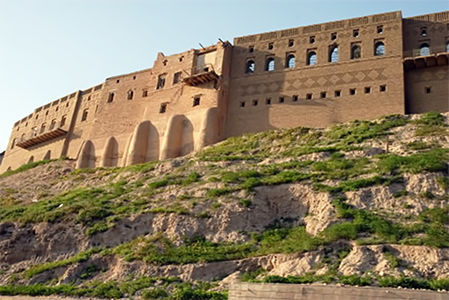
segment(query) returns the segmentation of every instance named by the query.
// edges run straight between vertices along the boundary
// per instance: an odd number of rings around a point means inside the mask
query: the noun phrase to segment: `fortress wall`
[[[404,57],[416,56],[420,56],[420,46],[426,42],[430,47],[430,53],[436,53],[447,52],[449,40],[449,11],[407,18],[403,20],[404,31],[403,35],[404,51]]]
[[[4,160],[0,168],[0,172],[6,171],[8,168],[15,169],[28,162],[32,156],[35,161],[42,160],[49,150],[51,154],[50,159],[60,158],[64,143],[64,137],[60,137],[26,149],[17,146],[18,143],[49,132],[59,127],[64,130],[68,131],[70,126],[77,102],[77,93],[73,93],[36,109],[33,113],[19,121],[15,125],[12,131],[8,147],[6,151]]]
[[[236,38],[233,53],[228,117],[227,122],[227,136],[231,136],[270,129],[301,126],[322,127],[335,123],[356,119],[373,119],[385,114],[404,113],[404,91],[402,60],[402,20],[399,12],[297,28],[252,36]],[[381,40],[385,45],[385,56],[374,56],[375,44]],[[361,58],[351,60],[351,48],[356,44],[361,46]],[[338,45],[338,62],[329,62],[330,48]],[[317,65],[307,65],[307,58],[309,51],[315,51],[317,55]],[[275,71],[266,71],[266,60],[270,57],[275,58]],[[245,73],[246,62],[252,59],[256,64],[254,73]],[[287,56],[294,54],[296,59],[294,68],[287,68]],[[385,86],[386,91],[380,91],[380,86]],[[354,95],[350,94],[352,89],[356,89]],[[380,26],[383,32],[377,33]],[[359,30],[356,37],[354,30]],[[332,40],[332,34],[337,36]],[[273,49],[269,49],[271,43]],[[271,103],[267,104],[268,98]]]
[[[405,75],[406,81],[406,107],[407,113],[413,114],[414,113],[421,113],[430,111],[443,112],[449,111],[449,70],[447,65],[437,67],[418,69],[407,71]]]

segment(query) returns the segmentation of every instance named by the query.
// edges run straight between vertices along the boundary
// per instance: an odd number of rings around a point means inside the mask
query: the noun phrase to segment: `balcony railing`
[[[17,146],[26,149],[45,142],[61,137],[67,134],[67,131],[63,129],[61,125],[65,125],[60,123],[58,126],[54,126],[46,130],[35,130],[26,134],[22,135],[17,142]]]
[[[183,79],[183,82],[188,85],[193,86],[206,83],[212,81],[217,80],[219,77],[215,71],[212,64],[208,64],[204,65],[195,67],[192,71],[192,74]]]

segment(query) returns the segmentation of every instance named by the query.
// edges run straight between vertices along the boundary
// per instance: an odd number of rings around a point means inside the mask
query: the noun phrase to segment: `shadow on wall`
[[[152,161],[159,159],[159,133],[156,127],[149,121],[144,121],[137,126],[134,131],[131,142],[131,146],[126,159],[125,165],[130,165]]]
[[[170,118],[167,128],[167,132],[162,149],[161,158],[162,159],[172,158],[185,155],[193,151],[194,147],[193,125],[190,120],[183,115],[175,115]]]
[[[95,148],[93,144],[90,140],[89,140],[84,143],[77,165],[77,168],[95,168]]]
[[[43,160],[50,160],[51,158],[51,150],[48,150],[45,155],[44,154]]]
[[[113,167],[117,166],[119,153],[118,152],[118,144],[117,140],[113,137],[110,137],[107,141],[103,153],[102,159],[101,166],[106,167]]]

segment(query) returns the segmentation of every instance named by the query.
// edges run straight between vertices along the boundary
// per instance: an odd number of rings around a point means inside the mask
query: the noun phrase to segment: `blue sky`
[[[158,53],[171,54],[199,47],[198,42],[204,45],[215,44],[219,38],[230,41],[237,36],[252,34],[397,10],[401,10],[404,17],[449,10],[448,0],[360,0],[356,1],[304,0],[159,0],[0,0],[0,152],[6,149],[10,131],[14,122],[30,114],[35,108],[75,91],[85,89],[101,82],[107,77],[151,67]]]

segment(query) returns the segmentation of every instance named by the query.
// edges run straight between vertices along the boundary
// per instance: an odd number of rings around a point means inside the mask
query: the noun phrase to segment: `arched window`
[[[423,43],[422,45],[421,43],[420,50],[420,56],[425,56],[430,55],[430,48],[428,44],[427,43]]]
[[[329,62],[338,62],[338,46],[333,46],[330,48],[329,57]]]
[[[267,59],[266,62],[265,70],[268,71],[274,71],[275,67],[275,61],[273,57],[271,57]]]
[[[380,41],[375,43],[374,51],[374,55],[377,56],[381,56],[385,55],[385,46],[383,42]]]
[[[87,119],[88,113],[88,109],[84,109],[82,116],[81,121],[86,121]]]
[[[245,73],[254,73],[255,69],[255,62],[252,60],[248,60],[246,64]]]
[[[287,57],[286,62],[286,68],[290,68],[291,69],[295,68],[295,56],[293,54],[289,54]]]
[[[132,90],[129,90],[127,93],[127,98],[128,100],[132,100],[133,98],[133,94],[134,94]]]
[[[11,149],[13,149],[16,143],[16,138],[14,138],[12,142],[10,150]]]
[[[45,131],[46,127],[46,123],[43,123],[41,126],[40,133],[43,133]]]
[[[317,63],[317,56],[315,51],[310,51],[307,56],[307,65],[316,65]]]
[[[64,116],[62,116],[60,124],[60,127],[63,127],[65,125],[67,117],[66,116],[65,114]]]
[[[353,45],[351,49],[351,59],[357,59],[361,58],[361,49],[360,45]]]
[[[53,130],[55,128],[56,124],[56,120],[54,119],[51,121],[50,130]]]

